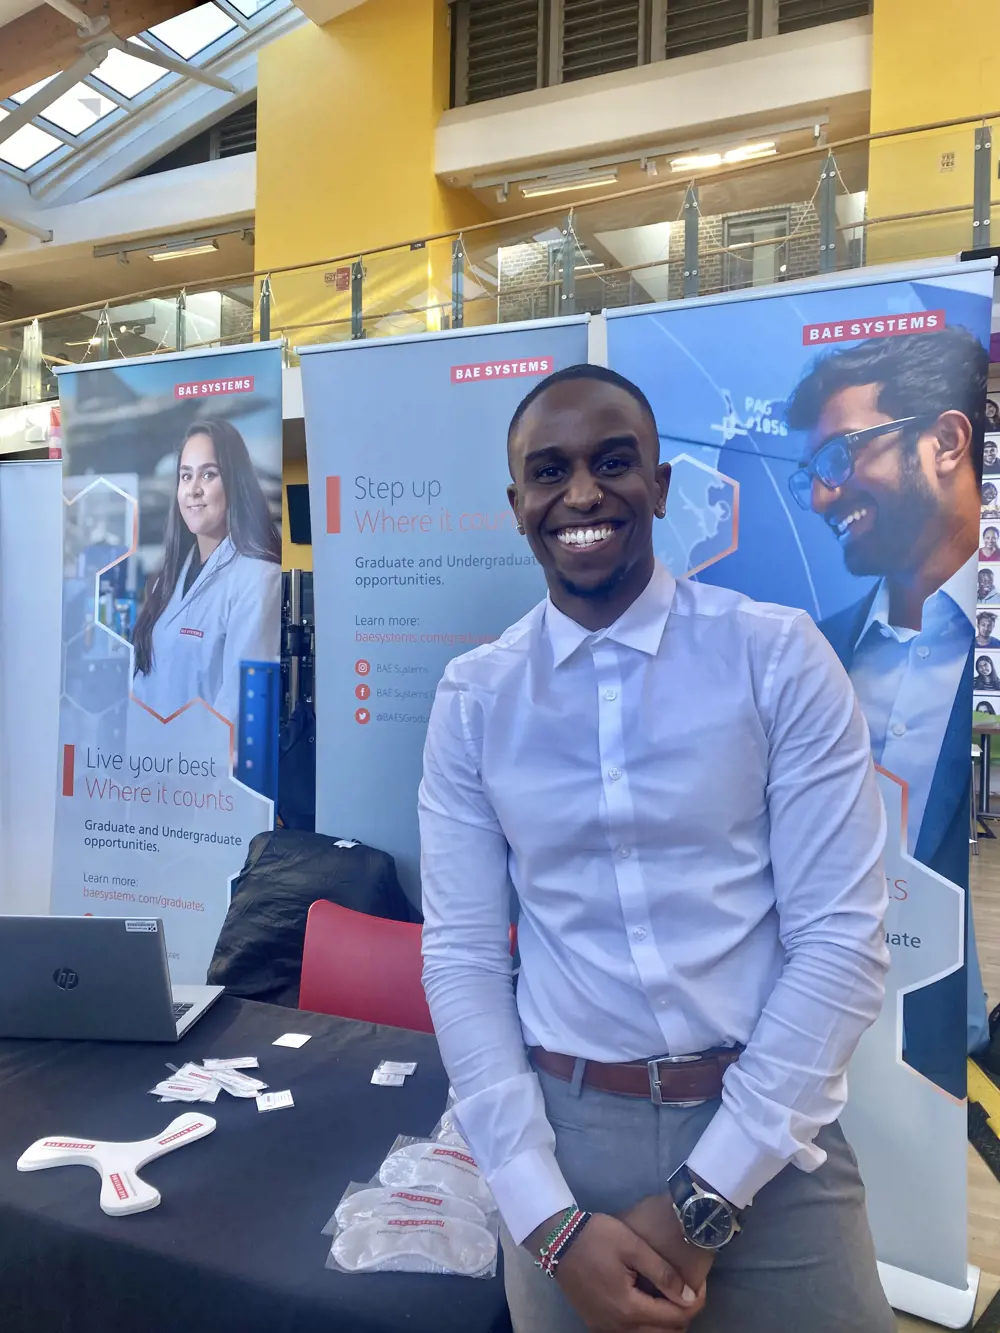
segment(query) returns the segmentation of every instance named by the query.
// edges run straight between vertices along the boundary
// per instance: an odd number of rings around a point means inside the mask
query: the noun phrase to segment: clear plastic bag
[[[488,1278],[495,1275],[498,1225],[495,1212],[488,1215],[469,1200],[440,1189],[396,1190],[380,1185],[351,1182],[323,1233],[331,1237],[331,1248],[325,1266],[343,1272],[408,1271]]]
[[[405,1189],[431,1187],[474,1202],[484,1212],[495,1212],[495,1205],[485,1180],[467,1146],[399,1136],[383,1162],[379,1172],[379,1183],[391,1189]]]
[[[344,1272],[401,1271],[447,1274],[471,1277],[488,1277],[496,1274],[496,1236],[484,1227],[459,1218],[399,1217],[372,1217],[338,1229],[333,1239],[328,1265]]]
[[[328,1233],[332,1234],[333,1226],[345,1227],[375,1217],[409,1216],[440,1217],[452,1217],[486,1226],[487,1214],[473,1202],[431,1187],[420,1190],[395,1190],[382,1186],[361,1185],[352,1182],[348,1187],[335,1213]]]
[[[430,1138],[435,1141],[459,1148],[463,1148],[471,1154],[468,1143],[454,1114],[454,1108],[458,1101],[457,1095],[450,1086],[444,1113],[431,1131]]]

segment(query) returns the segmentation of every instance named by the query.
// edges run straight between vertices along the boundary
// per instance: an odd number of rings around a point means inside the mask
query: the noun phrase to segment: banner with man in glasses
[[[894,964],[880,1032],[859,1050],[861,1069],[879,1041],[886,1066],[872,1088],[855,1067],[849,1111],[858,1140],[881,1260],[957,1287],[966,1280],[959,1250],[943,1265],[915,1227],[903,1245],[899,1209],[907,1171],[918,1174],[930,1124],[945,1126],[951,1174],[964,1175],[965,1054],[988,1040],[985,1000],[966,901],[969,871],[970,715],[976,666],[977,607],[987,606],[1000,565],[1000,539],[991,565],[981,507],[986,390],[993,282],[991,265],[951,265],[924,272],[805,285],[608,314],[608,363],[643,387],[657,415],[663,457],[675,467],[658,553],[674,572],[735,589],[757,599],[803,607],[815,618],[848,671],[868,721],[890,819],[888,941]],[[891,1169],[895,1114],[919,1118],[923,1086],[930,1109],[921,1134]],[[965,1219],[957,1198],[949,1226],[960,1231]],[[933,900],[934,918],[919,915]]]

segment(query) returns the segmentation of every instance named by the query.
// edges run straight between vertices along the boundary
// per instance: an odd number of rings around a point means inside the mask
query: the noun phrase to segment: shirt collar
[[[652,656],[658,652],[677,584],[664,566],[656,562],[652,577],[643,592],[611,626],[601,631],[589,631],[557,609],[550,598],[546,601],[544,626],[553,648],[555,666],[560,667],[585,641],[596,642],[609,639]]]
[[[974,591],[978,565],[978,553],[976,553],[947,580],[938,590],[925,600],[925,609],[933,598],[943,594],[954,604],[962,615],[975,627],[975,614],[973,608],[975,597]],[[889,620],[889,593],[886,581],[882,579],[879,584],[864,625],[856,641],[856,647],[862,642],[872,625],[877,624],[891,628]]]

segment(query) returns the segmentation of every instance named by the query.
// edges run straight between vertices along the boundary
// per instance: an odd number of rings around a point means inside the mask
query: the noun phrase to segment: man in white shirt
[[[885,832],[863,717],[834,653],[805,613],[757,604],[726,590],[674,579],[653,557],[652,520],[664,517],[669,479],[650,406],[638,389],[612,371],[579,365],[542,381],[524,400],[510,427],[511,505],[548,582],[549,598],[496,641],[449,664],[429,722],[421,797],[424,981],[444,1061],[460,1100],[456,1112],[504,1218],[505,1274],[515,1333],[613,1333],[694,1327],[698,1333],[890,1333],[894,1321],[879,1286],[857,1165],[835,1122],[846,1097],[845,1065],[883,1000],[885,883],[881,855]],[[508,947],[509,878],[518,897],[521,968],[515,1000]]]

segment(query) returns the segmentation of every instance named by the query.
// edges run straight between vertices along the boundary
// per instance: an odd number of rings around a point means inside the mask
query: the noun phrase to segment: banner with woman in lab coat
[[[60,374],[65,515],[60,776],[52,891],[53,912],[163,919],[173,981],[202,982],[229,902],[229,884],[242,867],[250,838],[273,825],[272,800],[236,776],[243,666],[279,662],[281,609],[280,520],[282,423],[280,346],[265,345],[75,367]],[[252,773],[254,755],[239,754],[240,777]]]

